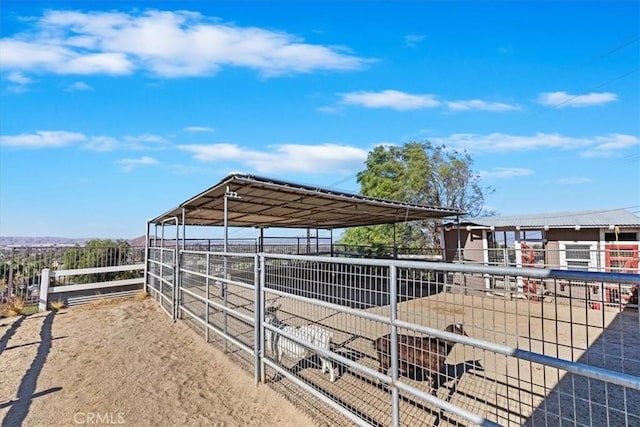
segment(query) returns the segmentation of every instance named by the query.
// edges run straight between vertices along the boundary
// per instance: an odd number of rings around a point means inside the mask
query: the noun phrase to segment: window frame
[[[560,254],[560,264],[562,269],[577,271],[598,271],[598,242],[592,241],[559,241]],[[572,246],[587,246],[589,253],[589,259],[567,258],[567,252],[572,250]],[[569,263],[573,261],[586,261],[587,263],[586,269],[570,268]],[[578,249],[582,251],[587,249]]]

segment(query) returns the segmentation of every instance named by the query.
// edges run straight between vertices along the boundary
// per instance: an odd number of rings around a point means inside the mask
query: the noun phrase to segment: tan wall
[[[484,262],[483,244],[482,237],[482,230],[473,230],[468,233],[467,239],[465,243],[463,254],[463,259],[466,261],[478,262],[480,263]]]
[[[453,229],[444,232],[445,262],[451,262],[455,261],[458,244],[458,234],[457,229],[453,228]],[[461,246],[464,247],[468,232],[465,230],[460,230],[460,236]]]
[[[461,246],[463,250],[462,256],[465,261],[484,262],[482,250],[483,246],[481,230],[473,230],[470,232],[465,229],[460,229],[460,236]],[[444,233],[445,257],[445,262],[452,262],[456,259],[456,255],[458,242],[458,233],[456,229],[453,229]]]
[[[558,241],[548,241],[545,248],[545,264],[548,266],[560,266],[560,246]]]

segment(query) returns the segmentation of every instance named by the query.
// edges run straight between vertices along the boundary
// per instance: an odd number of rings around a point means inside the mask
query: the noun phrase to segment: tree
[[[76,247],[67,249],[63,256],[63,264],[65,269],[74,269],[115,266],[128,264],[128,260],[131,255],[130,245],[126,241],[122,240],[113,241],[109,239],[94,239],[86,242],[84,247]],[[133,272],[124,271],[120,272],[99,273],[77,276],[77,283],[98,282],[102,282],[135,277],[137,273]]]
[[[457,209],[467,216],[476,216],[482,213],[485,195],[492,193],[493,189],[481,186],[480,176],[472,171],[473,160],[468,153],[449,150],[443,145],[434,145],[429,142],[410,142],[400,146],[377,146],[369,153],[366,163],[366,169],[358,173],[357,178],[363,195],[431,206]],[[439,232],[440,220],[399,223],[395,225],[395,240],[397,245],[404,248],[420,249],[437,248],[441,247]],[[346,230],[341,240],[342,245],[369,245],[379,252],[385,247],[392,246],[394,241],[394,225],[383,225],[359,227]]]

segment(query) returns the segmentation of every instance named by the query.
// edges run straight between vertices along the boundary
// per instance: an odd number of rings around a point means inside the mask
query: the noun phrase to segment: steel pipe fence
[[[197,327],[204,336],[205,340],[220,344],[227,351],[248,367],[256,365],[256,356],[255,347],[257,326],[255,289],[256,285],[256,254],[226,254],[211,252],[181,251],[180,286],[178,290],[179,309],[179,318],[195,321]]]
[[[254,239],[248,238],[231,238],[227,239],[227,252],[236,253],[240,253],[255,254],[260,252],[282,254],[331,254],[334,246],[330,237],[321,237],[312,236],[308,237],[259,237]],[[211,239],[187,238],[178,240],[169,238],[164,238],[161,240],[151,240],[152,246],[174,247],[181,247],[186,250],[197,251],[220,252],[224,252],[225,242],[223,238]]]
[[[602,243],[603,248],[597,249],[596,244],[591,242],[577,243],[566,242],[563,248],[544,248],[538,245],[532,245],[526,248],[507,247],[491,248],[461,248],[456,260],[459,262],[514,267],[518,266],[535,268],[578,269],[584,271],[597,271],[631,273],[640,273],[638,266],[638,242]]]
[[[175,318],[176,296],[176,286],[175,288],[177,263],[176,258],[176,250],[169,248],[156,247],[149,248],[146,266],[146,289],[149,294],[158,301],[159,305],[166,311],[169,316]]]
[[[640,276],[632,274],[595,273],[389,260],[354,259],[266,254],[252,255],[181,251],[177,300],[180,317],[190,320],[204,335],[254,370],[256,379],[267,383],[307,410],[321,415],[328,424],[348,422],[370,425],[443,425],[447,424],[516,425],[640,425],[640,321],[636,305],[606,300],[605,292],[593,293],[593,289],[639,285]],[[552,291],[563,286],[584,286],[588,293],[563,295]],[[328,347],[308,337],[318,328],[332,336]],[[322,368],[322,359],[329,359],[338,373],[334,383]],[[500,293],[484,285],[487,280],[508,283]],[[545,283],[544,292],[533,291],[532,281]],[[335,409],[328,416],[322,405]]]

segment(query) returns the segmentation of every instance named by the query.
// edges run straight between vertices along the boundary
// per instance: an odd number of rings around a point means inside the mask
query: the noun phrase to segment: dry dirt
[[[0,417],[3,426],[44,426],[103,425],[155,426],[197,425],[238,426],[297,426],[312,425],[311,420],[273,390],[264,385],[255,387],[252,375],[238,367],[219,350],[208,344],[183,322],[174,323],[152,299],[142,301],[124,300],[82,306],[23,317],[0,319]]]

